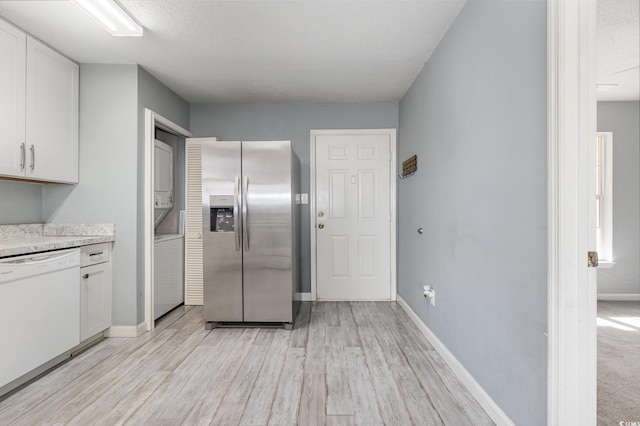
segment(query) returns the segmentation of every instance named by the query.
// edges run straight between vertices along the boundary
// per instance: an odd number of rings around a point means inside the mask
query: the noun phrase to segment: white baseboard
[[[308,292],[303,292],[301,293],[296,293],[296,300],[305,301],[314,301],[314,299],[312,297],[312,293]]]
[[[597,300],[608,301],[640,301],[640,294],[597,294]]]
[[[146,321],[139,324],[138,323],[137,330],[137,335],[136,337],[141,335],[147,332],[147,325]]]
[[[500,426],[505,425],[513,426],[514,424],[504,412],[491,398],[481,386],[477,383],[473,377],[446,347],[418,316],[399,294],[397,296],[397,302],[413,321],[421,332],[442,357],[457,377],[478,402],[496,424]]]
[[[105,333],[105,337],[118,337],[135,338],[146,332],[146,322],[142,322],[136,326],[111,326]]]

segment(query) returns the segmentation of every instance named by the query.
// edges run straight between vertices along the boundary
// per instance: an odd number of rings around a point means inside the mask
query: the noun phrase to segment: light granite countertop
[[[115,241],[115,225],[111,224],[29,224],[25,225],[0,225],[0,257],[6,257],[82,246]]]

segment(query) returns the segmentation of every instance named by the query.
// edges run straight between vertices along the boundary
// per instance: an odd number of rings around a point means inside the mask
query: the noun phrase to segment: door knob
[[[320,223],[318,226],[319,229],[323,229],[324,228],[324,224]]]

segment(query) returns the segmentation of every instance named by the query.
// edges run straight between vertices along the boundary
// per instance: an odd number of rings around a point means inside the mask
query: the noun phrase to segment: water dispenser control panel
[[[234,210],[233,195],[218,195],[214,196],[210,196],[210,232],[234,232]]]

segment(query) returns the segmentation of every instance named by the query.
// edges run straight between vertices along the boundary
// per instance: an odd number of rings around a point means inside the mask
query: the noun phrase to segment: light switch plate
[[[302,193],[301,196],[301,204],[308,204],[308,194],[306,193]]]

